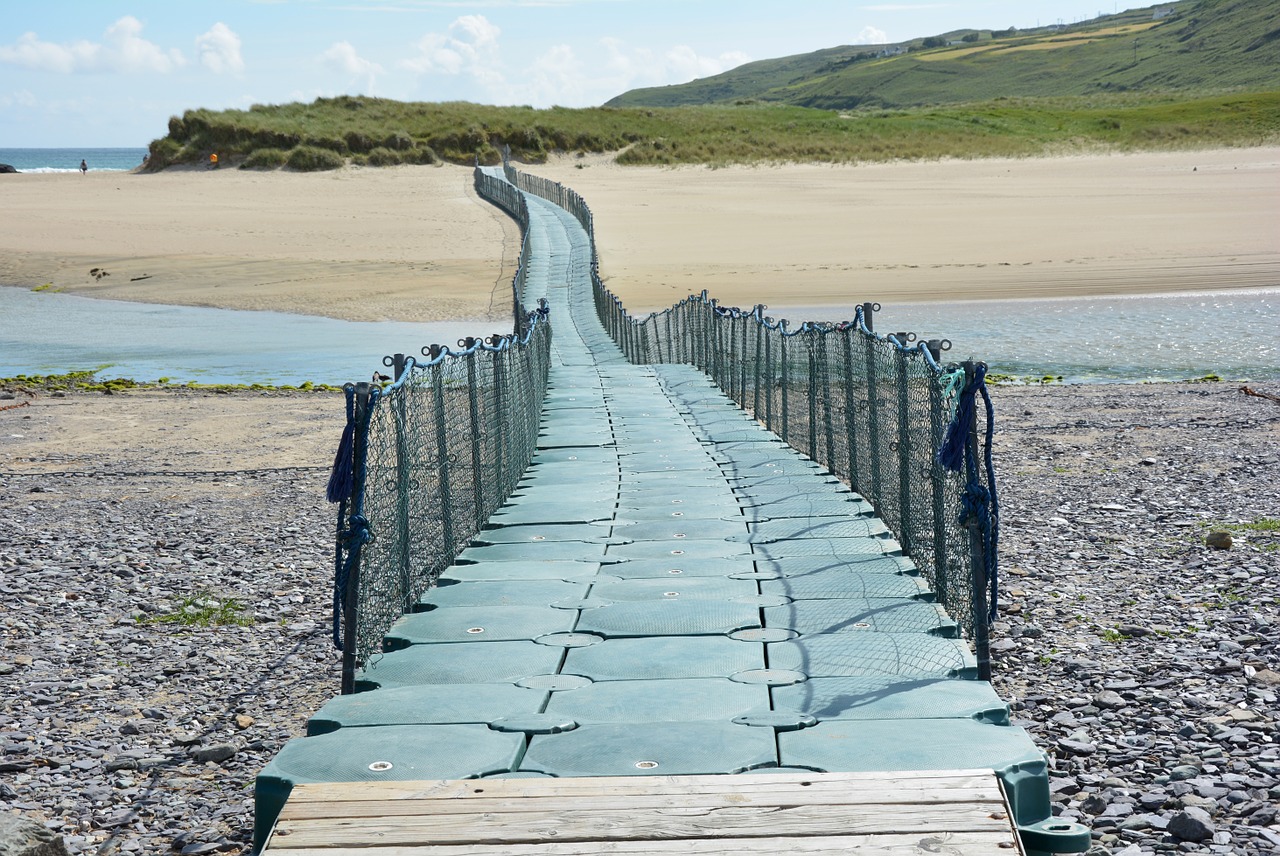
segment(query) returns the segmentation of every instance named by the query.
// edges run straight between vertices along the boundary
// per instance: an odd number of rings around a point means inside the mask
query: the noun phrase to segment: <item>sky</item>
[[[210,4],[164,0],[47,0],[13,5],[0,17],[0,147],[141,147],[166,134],[168,118],[193,108],[230,109],[352,94],[412,101],[447,101],[575,107],[594,106],[633,88],[681,83],[719,73],[743,63],[844,45],[889,43],[965,28],[1020,28],[1074,22],[1151,3],[1118,4],[1111,0],[966,0],[962,2],[841,2],[829,0],[480,0],[225,0]]]

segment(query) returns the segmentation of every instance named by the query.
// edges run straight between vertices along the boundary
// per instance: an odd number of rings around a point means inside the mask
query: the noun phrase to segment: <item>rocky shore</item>
[[[33,818],[61,836],[71,853],[241,853],[249,849],[254,775],[338,688],[337,658],[329,637],[333,511],[322,499],[327,464],[341,427],[341,401],[332,396],[243,393],[224,395],[171,393],[103,397],[83,394],[0,411],[0,597],[0,812]],[[1052,759],[1055,810],[1093,826],[1097,853],[1207,853],[1259,856],[1280,851],[1280,743],[1276,740],[1280,664],[1280,404],[1243,395],[1231,384],[996,388],[997,458],[1002,504],[1002,610],[995,632],[996,688]],[[145,424],[114,435],[91,426],[140,413]],[[1206,546],[1210,532],[1230,533],[1229,550]],[[270,440],[291,437],[287,450]]]

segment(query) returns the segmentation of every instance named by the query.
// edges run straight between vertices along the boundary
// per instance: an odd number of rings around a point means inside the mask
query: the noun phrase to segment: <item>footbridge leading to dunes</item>
[[[343,689],[257,777],[255,848],[298,856],[358,848],[397,854],[517,854],[799,852],[1067,852],[1087,849],[1089,831],[1051,818],[1046,761],[991,688],[985,641],[995,595],[996,506],[990,468],[979,438],[982,366],[938,364],[942,346],[874,333],[869,305],[843,325],[790,325],[696,295],[664,313],[632,318],[598,278],[591,212],[572,190],[507,168],[476,168],[479,192],[519,219],[525,237],[515,291],[516,331],[394,360],[395,384],[348,388],[348,423],[329,493],[339,507],[334,636],[346,655]]]

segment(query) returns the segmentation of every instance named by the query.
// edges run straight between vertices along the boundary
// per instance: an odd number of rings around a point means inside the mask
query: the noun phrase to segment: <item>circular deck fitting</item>
[[[537,644],[555,647],[572,648],[588,647],[604,641],[602,637],[588,633],[565,632],[549,634],[535,638],[533,641]]]
[[[766,608],[784,606],[792,603],[792,599],[783,595],[760,594],[758,595],[745,595],[731,598],[731,602],[736,603],[753,605]]]
[[[368,769],[373,772],[383,772],[390,771],[394,766],[393,762],[385,761],[376,761],[368,764]]]
[[[546,690],[554,692],[580,689],[594,683],[591,679],[583,676],[564,674],[566,675],[546,674],[526,677],[516,682],[517,686],[524,688]]]
[[[729,634],[731,639],[738,641],[762,643],[774,643],[788,641],[796,638],[800,635],[793,630],[776,627],[767,627],[765,628],[751,628],[739,630]]]
[[[655,769],[659,766],[659,762],[651,760],[643,760],[635,763],[635,768],[644,770]]]
[[[490,722],[488,726],[491,730],[502,732],[517,732],[529,734],[558,734],[573,730],[578,727],[578,723],[573,719],[545,713],[500,718]]]
[[[554,602],[548,605],[552,608],[566,610],[580,610],[600,608],[612,605],[612,602],[600,599],[582,598],[576,599],[568,599]]]
[[[740,683],[769,686],[787,686],[808,681],[807,675],[798,671],[783,669],[754,669],[742,671],[729,676],[731,680]]]
[[[778,731],[797,731],[817,724],[817,720],[814,716],[793,710],[780,709],[746,714],[736,717],[732,721],[737,724],[755,727],[765,727],[772,728]]]

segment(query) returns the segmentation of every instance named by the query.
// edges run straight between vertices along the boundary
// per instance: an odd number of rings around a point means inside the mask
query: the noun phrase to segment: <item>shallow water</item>
[[[1165,295],[1070,299],[1042,299],[884,305],[874,316],[875,329],[882,333],[911,331],[921,339],[949,339],[954,347],[944,357],[950,360],[973,358],[987,362],[991,372],[1022,377],[1060,376],[1067,382],[1128,382],[1195,379],[1212,373],[1230,380],[1280,379],[1280,288],[1260,290]],[[853,308],[770,307],[769,315],[797,320],[839,320],[852,317]]]
[[[152,381],[165,377],[174,382],[296,384],[305,381],[336,384],[369,379],[373,372],[383,370],[382,356],[393,353],[418,354],[423,346],[434,343],[454,344],[461,336],[509,332],[511,322],[456,322],[442,323],[350,322],[312,316],[163,305],[98,299],[13,288],[0,289],[0,376],[55,373],[103,367],[102,375]]]
[[[349,322],[310,316],[110,301],[0,287],[0,376],[108,367],[103,374],[149,381],[165,377],[177,382],[297,384],[303,381],[330,383],[364,380],[383,367],[382,356],[393,353],[418,354],[423,346],[434,343],[454,344],[461,336],[509,332],[509,323],[468,321],[430,324]],[[944,338],[954,343],[947,360],[974,358],[986,361],[993,373],[1025,377],[1060,376],[1068,382],[1127,382],[1193,379],[1213,373],[1230,380],[1280,379],[1280,289],[1133,297],[966,302],[887,305],[873,317],[878,332],[914,331],[921,339]],[[838,320],[852,317],[852,307],[770,307],[769,314],[793,320]]]
[[[147,149],[143,148],[0,148],[0,163],[7,164],[22,172],[49,173],[78,173],[81,160],[85,161],[89,171],[127,171],[140,166]]]

